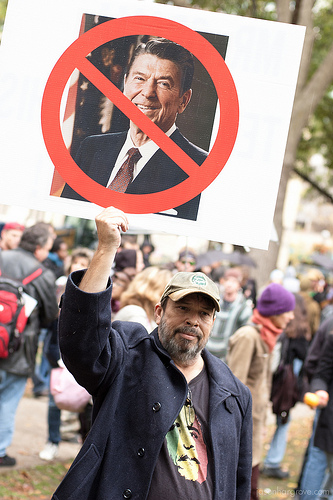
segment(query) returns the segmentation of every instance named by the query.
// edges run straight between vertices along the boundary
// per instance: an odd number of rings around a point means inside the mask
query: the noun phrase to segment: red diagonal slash
[[[177,164],[189,175],[194,172],[200,167],[186,153],[141,111],[103,74],[87,59],[83,58],[77,63],[77,67],[82,74],[92,83],[116,106],[132,121],[172,159]]]

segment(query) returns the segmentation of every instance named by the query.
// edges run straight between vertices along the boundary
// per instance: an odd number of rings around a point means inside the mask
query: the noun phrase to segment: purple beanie
[[[257,302],[257,309],[261,315],[266,317],[271,316],[279,315],[289,311],[293,311],[295,307],[295,298],[293,294],[287,290],[281,285],[276,283],[272,283],[265,288]]]

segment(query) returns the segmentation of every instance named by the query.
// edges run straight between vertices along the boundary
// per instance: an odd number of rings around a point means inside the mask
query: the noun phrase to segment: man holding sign
[[[130,61],[124,83],[124,93],[138,109],[148,117],[190,157],[200,166],[209,154],[187,140],[175,125],[177,115],[184,112],[191,98],[191,88],[194,71],[194,63],[192,54],[180,45],[162,38],[154,38],[143,44],[138,45]],[[92,179],[114,191],[143,195],[163,191],[177,185],[189,176],[132,121],[128,132],[90,136],[83,141],[75,160],[82,170]],[[186,203],[164,213],[190,220],[196,220],[199,206],[200,195]],[[80,200],[85,200],[67,184],[62,192],[62,197]]]
[[[155,307],[155,319],[158,326],[150,335],[142,325],[133,322],[111,321],[111,299],[112,285],[109,276],[121,239],[120,231],[129,229],[126,214],[110,206],[96,217],[99,244],[88,270],[70,274],[62,301],[59,328],[60,346],[64,362],[80,384],[93,395],[94,403],[92,428],[70,470],[53,496],[53,500],[81,500],[129,498],[138,499],[245,500],[250,497],[252,433],[252,408],[250,391],[231,372],[227,365],[205,349],[219,304],[219,292],[215,283],[202,273],[182,272],[175,274],[165,288],[159,303]]]

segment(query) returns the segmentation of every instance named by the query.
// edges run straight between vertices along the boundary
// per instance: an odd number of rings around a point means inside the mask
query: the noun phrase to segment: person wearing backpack
[[[52,237],[47,226],[37,224],[24,230],[19,246],[16,250],[2,251],[0,263],[1,276],[23,283],[26,277],[28,282],[23,288],[27,295],[25,309],[28,310],[28,304],[34,304],[29,308],[32,309],[18,342],[4,357],[0,358],[0,466],[14,466],[16,462],[15,458],[6,455],[6,448],[11,444],[14,431],[15,417],[18,404],[23,395],[28,377],[33,376],[40,328],[46,326],[58,316],[58,305],[55,290],[55,277],[52,271],[46,269],[41,263],[47,256],[53,242]]]

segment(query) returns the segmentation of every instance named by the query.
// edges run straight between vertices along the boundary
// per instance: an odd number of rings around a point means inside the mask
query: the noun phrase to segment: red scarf
[[[270,317],[265,317],[261,315],[257,309],[254,309],[253,314],[251,320],[252,322],[261,326],[260,333],[262,340],[266,343],[268,347],[270,352],[272,352],[275,345],[278,337],[282,332],[283,330],[276,327],[269,318]]]

